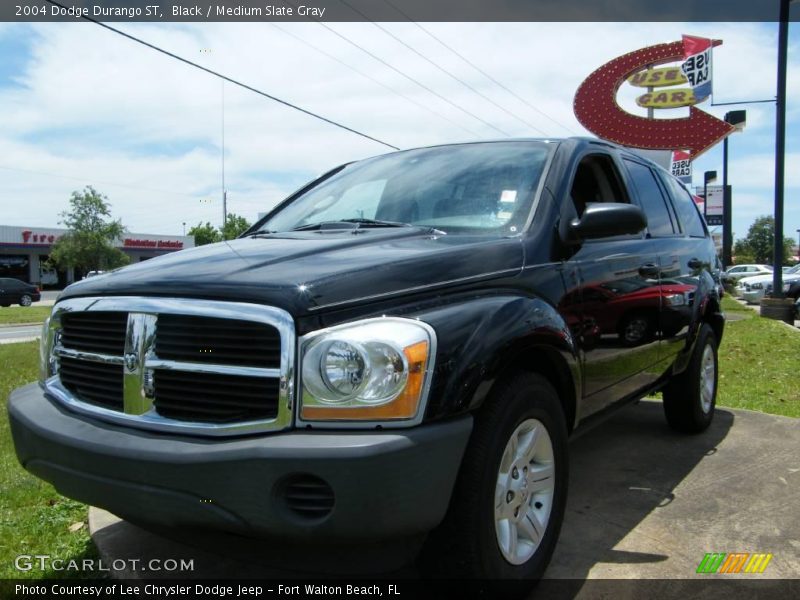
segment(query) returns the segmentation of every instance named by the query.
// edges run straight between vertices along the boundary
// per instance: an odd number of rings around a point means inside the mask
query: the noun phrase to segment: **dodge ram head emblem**
[[[137,352],[125,353],[124,360],[125,366],[128,371],[137,371],[139,361]]]

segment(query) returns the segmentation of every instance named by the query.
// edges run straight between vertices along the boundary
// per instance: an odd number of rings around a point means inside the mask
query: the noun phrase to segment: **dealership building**
[[[49,269],[45,265],[52,247],[56,240],[68,231],[64,229],[40,227],[23,227],[0,225],[0,277],[11,277],[35,284],[56,287],[62,287],[82,278],[84,274],[75,268],[57,272]],[[133,263],[194,246],[194,238],[190,236],[170,236],[150,234],[127,233],[115,245],[128,255]]]

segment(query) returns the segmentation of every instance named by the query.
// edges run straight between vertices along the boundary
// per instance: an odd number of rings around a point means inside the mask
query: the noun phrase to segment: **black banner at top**
[[[333,22],[357,22],[362,21],[395,22],[412,21],[427,22],[735,22],[777,21],[780,2],[787,0],[442,0],[126,0],[4,0],[0,4],[0,21],[34,22],[57,21],[65,22],[89,19],[108,22],[304,22],[318,20]],[[790,19],[797,21],[800,7],[790,12]]]

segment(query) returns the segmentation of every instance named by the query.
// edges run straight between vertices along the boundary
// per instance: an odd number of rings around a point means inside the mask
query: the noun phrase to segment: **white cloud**
[[[0,36],[34,32],[33,53],[18,87],[0,87],[0,165],[37,173],[1,170],[0,197],[4,223],[55,225],[71,191],[90,183],[109,195],[116,213],[131,230],[177,234],[183,221],[220,220],[221,81],[91,24],[72,23],[3,27]],[[715,86],[720,100],[774,96],[775,28],[759,24],[435,23],[424,26],[540,110],[562,124],[562,128],[496,86],[411,23],[390,23],[382,26],[500,105],[553,137],[583,131],[572,113],[572,97],[579,83],[594,69],[622,53],[690,33],[723,38],[726,43],[715,52]],[[407,147],[468,139],[474,136],[368,80],[266,24],[119,24],[125,31],[268,92],[398,146]],[[340,163],[390,150],[226,83],[225,90],[226,179],[230,194],[229,209],[252,219],[304,180]],[[539,134],[449,77],[369,23],[329,25],[473,114],[516,136]],[[381,64],[316,23],[282,26],[383,83],[487,139],[502,135]],[[770,190],[768,151],[775,111],[768,105],[748,106],[748,129],[736,137],[736,184]],[[796,51],[791,55],[790,98],[800,94],[800,60]],[[796,151],[787,160],[787,174],[800,172]],[[759,153],[749,165],[741,157],[755,144]],[[630,109],[634,91],[626,90],[620,100]],[[721,116],[729,107],[703,108]],[[790,106],[791,118],[800,117]]]

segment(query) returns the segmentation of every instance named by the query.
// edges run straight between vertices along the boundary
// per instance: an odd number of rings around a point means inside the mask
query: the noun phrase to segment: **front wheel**
[[[555,548],[565,510],[568,473],[567,427],[558,395],[548,381],[537,374],[519,373],[498,385],[476,416],[475,426],[462,465],[447,515],[443,523],[431,536],[423,556],[425,568],[435,568],[434,575],[499,580],[535,580],[542,576]]]
[[[19,302],[20,306],[26,307],[31,306],[32,302],[32,298],[31,296],[26,294],[20,297],[20,301]]]
[[[686,433],[699,433],[708,428],[713,418],[716,400],[718,380],[718,360],[716,336],[710,326],[704,322],[700,329],[690,362],[684,372],[674,377],[663,391],[663,400],[666,419],[673,429]]]

